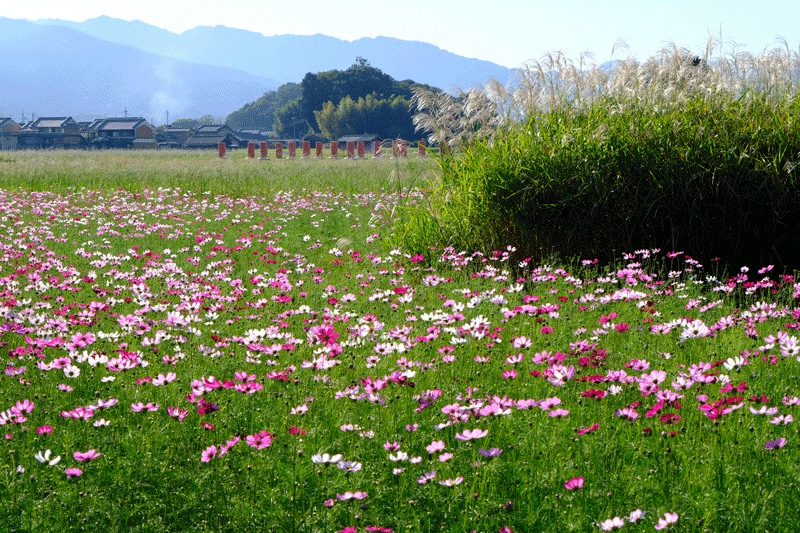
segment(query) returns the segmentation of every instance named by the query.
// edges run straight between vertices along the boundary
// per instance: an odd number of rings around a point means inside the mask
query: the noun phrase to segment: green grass
[[[770,336],[796,337],[800,316],[797,279],[770,273],[732,276],[684,257],[643,251],[609,264],[513,263],[508,255],[466,255],[454,250],[426,250],[424,259],[391,249],[393,219],[407,206],[426,205],[430,198],[408,187],[414,173],[431,171],[416,162],[380,162],[385,173],[400,168],[400,184],[372,168],[372,178],[361,173],[371,161],[352,162],[352,181],[331,188],[342,168],[325,162],[258,162],[118,153],[21,153],[27,177],[59,165],[72,170],[50,186],[28,187],[28,181],[4,175],[0,232],[8,244],[0,264],[3,359],[9,370],[0,376],[0,412],[27,400],[35,403],[25,422],[2,425],[0,455],[0,531],[339,531],[377,526],[394,531],[600,531],[598,524],[641,508],[647,515],[624,531],[650,531],[666,513],[678,513],[677,531],[795,531],[800,444],[794,425],[770,424],[777,415],[751,415],[750,407],[777,407],[780,415],[800,415],[781,399],[799,396],[796,356],[782,357],[780,343],[757,354]],[[661,387],[684,396],[649,418],[657,394],[642,395],[638,383],[578,381],[623,370],[636,379],[657,369],[667,373]],[[203,378],[242,384],[244,370],[262,387],[250,395],[222,386],[202,393],[220,409],[203,415],[186,396]],[[557,387],[540,373],[559,369],[533,359],[544,352],[564,354],[576,377]],[[225,194],[222,184],[195,177],[194,171],[221,167],[242,174],[241,195]],[[443,407],[471,405],[468,397],[510,411],[505,414],[469,414],[457,425]],[[709,328],[724,318],[732,323],[709,336],[681,340],[680,318],[699,319]],[[118,371],[88,361],[89,355],[117,358],[136,351],[149,365]],[[701,362],[714,365],[706,382],[680,392],[670,384]],[[502,402],[556,398],[569,414],[561,419],[536,406],[524,410]],[[714,420],[698,408],[723,397],[742,396],[739,408]],[[311,327],[331,326],[342,352],[327,358]],[[311,461],[316,453],[338,454],[363,466],[354,473]],[[114,398],[119,401],[84,420],[60,417],[60,413]],[[388,380],[373,399],[361,398],[366,384],[405,372],[403,383]],[[257,169],[285,171],[283,181],[254,184]],[[46,366],[66,356],[81,373],[76,378]],[[99,336],[92,344],[74,351],[65,346],[83,331]],[[260,450],[246,444],[245,436],[271,432],[272,444]],[[727,370],[721,363],[750,350],[749,363]],[[614,413],[637,402],[638,419],[628,422]],[[455,436],[471,429],[488,430],[487,436],[465,442]],[[62,460],[52,467],[33,458],[48,449]],[[140,318],[148,332],[121,325],[121,317]],[[60,346],[34,349],[34,339],[60,338]],[[72,454],[94,449],[102,456],[82,463]],[[177,379],[159,386],[147,381],[170,371]],[[168,406],[188,409],[183,422],[168,416]],[[348,491],[368,493],[364,500],[337,500]],[[159,404],[155,412],[131,410],[137,402]],[[735,387],[746,381],[746,392],[719,392],[728,381]],[[566,490],[565,482],[584,477],[583,489]],[[600,400],[583,395],[590,388],[610,393]],[[498,457],[483,457],[477,449],[502,448]],[[769,451],[764,444],[785,437],[786,446]],[[446,450],[428,454],[426,446],[442,440]],[[238,436],[241,440],[220,457],[220,446]],[[421,410],[427,390],[442,394]],[[124,188],[124,171],[133,172],[133,189]],[[420,485],[420,475],[436,470],[435,480]],[[651,327],[671,323],[672,331],[658,335]],[[202,462],[203,451],[214,446],[218,455]],[[391,460],[400,451],[421,461]],[[659,419],[665,412],[682,417],[675,423]],[[81,468],[81,476],[68,479],[66,468]],[[335,364],[326,370],[305,367],[327,361]],[[525,336],[532,344],[514,348],[514,340]],[[634,360],[645,360],[650,368],[634,370]],[[507,357],[522,353],[523,362],[506,362]],[[452,488],[438,482],[461,477]],[[747,400],[765,394],[766,405]],[[260,353],[255,343],[277,347]],[[271,373],[287,371],[288,382]]]
[[[269,190],[304,188],[319,190],[335,187],[348,192],[370,190],[412,183],[429,174],[437,166],[432,157],[418,158],[414,153],[407,159],[391,159],[391,154],[384,154],[380,160],[331,160],[327,158],[320,160],[287,159],[289,150],[284,146],[284,159],[276,159],[274,148],[269,151],[270,161],[261,161],[248,159],[246,149],[228,151],[225,159],[220,159],[216,151],[165,150],[152,152],[120,150],[98,151],[50,151],[46,152],[26,151],[15,152],[12,160],[0,167],[0,187],[21,187],[32,190],[64,190],[68,188],[109,189],[121,187],[132,192],[140,192],[145,189],[178,188],[235,196],[258,196]]]

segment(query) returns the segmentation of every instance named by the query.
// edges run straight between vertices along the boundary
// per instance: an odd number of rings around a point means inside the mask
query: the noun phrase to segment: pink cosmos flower
[[[665,513],[664,517],[659,518],[658,525],[654,526],[656,530],[661,530],[667,528],[669,525],[671,530],[671,524],[677,523],[679,516],[675,513]]]
[[[342,501],[345,501],[351,499],[355,499],[360,500],[364,499],[369,495],[365,492],[358,491],[354,493],[349,491],[342,494],[336,494],[336,498]]]
[[[76,477],[81,476],[83,472],[79,469],[75,468],[66,468],[65,473],[68,477],[70,480],[72,477]]]
[[[488,434],[488,430],[473,429],[475,430],[466,430],[460,434],[456,434],[455,437],[458,440],[466,441],[479,438],[483,438]]]
[[[40,435],[44,434],[48,434],[52,433],[53,429],[51,426],[40,426],[42,427],[37,428],[36,432]]]
[[[160,386],[175,380],[177,376],[174,372],[168,372],[166,376],[164,374],[160,374],[151,381],[154,386]]]
[[[485,457],[494,457],[498,456],[502,453],[502,449],[494,448],[494,447],[487,450],[485,450],[481,448],[479,448],[479,453]]]
[[[217,456],[218,450],[216,446],[209,446],[202,452],[201,457],[201,462],[209,462],[212,458]]]
[[[432,481],[436,476],[436,472],[434,469],[433,471],[427,472],[420,476],[417,480],[418,484],[425,484],[429,481]]]
[[[97,453],[95,449],[91,449],[86,452],[75,451],[73,455],[74,455],[75,460],[83,462],[95,459],[101,456],[103,454]]]
[[[623,527],[625,523],[622,518],[618,517],[614,517],[614,518],[604,521],[599,524],[603,531],[611,531]]]
[[[167,409],[169,417],[175,418],[180,421],[182,421],[188,416],[188,412],[185,408],[179,407],[169,406]]]
[[[770,420],[770,423],[777,425],[785,425],[789,423],[793,422],[793,417],[790,413],[789,415],[780,415]]]
[[[569,415],[569,411],[561,408],[557,409],[549,412],[548,415],[552,417],[565,417]]]
[[[638,413],[633,409],[626,407],[627,408],[618,409],[614,414],[614,416],[620,417],[625,419],[630,422],[634,421],[639,417]]]
[[[27,399],[16,402],[16,408],[21,412],[27,413],[31,413],[34,408],[35,403]]]
[[[139,412],[145,410],[152,412],[157,411],[161,405],[150,402],[146,404],[140,402],[131,404],[131,407],[134,412]]]
[[[449,478],[445,480],[441,480],[440,479],[439,484],[450,487],[457,485],[463,482],[464,478],[460,476],[458,478],[452,479]]]
[[[426,446],[426,450],[429,454],[433,454],[439,451],[443,451],[445,449],[445,445],[443,441],[433,441],[430,445]]]
[[[574,490],[578,488],[583,488],[584,482],[584,477],[577,477],[569,480],[564,484],[565,488],[569,490]]]
[[[779,439],[772,441],[774,440],[768,441],[765,445],[766,449],[771,450],[777,447],[777,448],[781,448],[786,445],[786,441],[787,442],[785,438],[779,438]]]
[[[445,462],[452,458],[454,454],[450,453],[444,453],[446,454],[441,454],[438,458],[439,462]]]
[[[246,441],[248,445],[256,448],[257,449],[262,449],[271,446],[273,438],[273,435],[265,430],[261,432],[253,435],[246,436]]]

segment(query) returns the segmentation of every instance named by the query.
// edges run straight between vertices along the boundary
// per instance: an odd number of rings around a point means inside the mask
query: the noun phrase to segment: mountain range
[[[222,26],[200,26],[178,34],[138,21],[128,21],[103,16],[81,22],[52,19],[33,21],[0,17],[0,116],[20,117],[22,113],[40,116],[69,116],[79,117],[120,115],[124,112],[162,123],[167,110],[173,118],[207,115],[224,116],[287,82],[300,82],[306,73],[349,68],[359,56],[398,80],[409,79],[445,89],[466,88],[483,83],[490,78],[505,82],[512,77],[513,70],[487,61],[466,58],[440,49],[431,44],[385,37],[363,38],[351,42],[320,34],[308,36],[286,35],[273,36]]]

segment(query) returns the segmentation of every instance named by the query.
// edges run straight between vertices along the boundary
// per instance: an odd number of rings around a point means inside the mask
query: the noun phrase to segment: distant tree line
[[[290,136],[299,137],[312,132],[320,133],[331,140],[346,135],[370,133],[386,138],[411,138],[415,135],[410,104],[414,88],[421,87],[437,92],[437,88],[407,80],[399,81],[371,66],[367,60],[359,57],[354,65],[344,71],[334,70],[306,75],[300,84],[294,83],[284,84],[275,91],[270,91],[254,102],[247,104],[227,117],[227,124],[236,129],[256,128],[272,130],[277,137]]]

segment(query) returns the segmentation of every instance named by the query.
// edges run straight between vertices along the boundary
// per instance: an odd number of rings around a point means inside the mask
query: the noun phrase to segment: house
[[[0,150],[15,150],[17,149],[20,125],[10,118],[0,118]]]
[[[221,136],[227,134],[231,134],[235,135],[237,133],[225,123],[221,125],[218,124],[214,125],[205,125],[195,128],[195,135],[214,135]]]
[[[71,117],[41,117],[26,124],[19,132],[18,149],[66,148],[72,148],[85,147],[85,140],[80,134],[80,125]]]
[[[114,117],[95,121],[87,127],[89,132],[94,132],[94,137],[91,143],[93,147],[102,148],[121,148],[152,149],[156,148],[156,141],[155,128],[144,119],[140,117]]]
[[[237,135],[228,125],[204,125],[195,129],[195,135],[186,140],[184,147],[192,149],[214,149],[218,148],[220,142],[225,142],[227,149],[237,148],[245,142],[242,138]]]
[[[376,134],[365,134],[361,135],[354,135],[344,136],[338,139],[339,149],[346,149],[347,143],[352,141],[356,146],[358,142],[364,142],[365,148],[367,151],[371,151],[375,141],[382,141],[381,137]]]
[[[178,147],[183,147],[188,139],[195,135],[196,133],[195,129],[191,128],[177,128],[169,126],[163,129],[163,133],[169,138],[163,142],[177,143]]]
[[[220,142],[224,142],[227,149],[232,149],[237,148],[244,141],[233,133],[226,133],[222,135],[196,135],[188,139],[184,145],[185,148],[190,149],[217,149]]]

